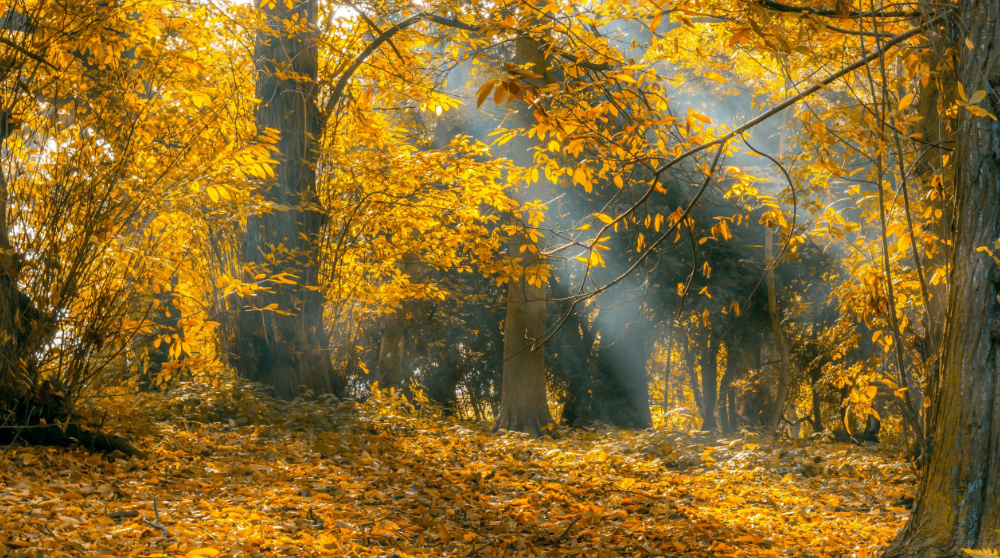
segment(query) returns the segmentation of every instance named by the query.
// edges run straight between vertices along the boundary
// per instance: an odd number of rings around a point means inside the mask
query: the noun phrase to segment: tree
[[[993,247],[1000,233],[1000,129],[995,121],[967,110],[959,113],[958,129],[963,131],[955,139],[956,200],[952,240],[954,248],[939,373],[931,380],[931,401],[926,417],[929,448],[911,518],[885,555],[891,557],[962,557],[964,548],[989,549],[1000,547],[1000,482],[997,472],[1000,459],[1000,376],[998,370],[997,296],[1000,291],[1000,264],[982,253],[981,247]],[[1000,33],[1000,12],[996,3],[977,0],[962,0],[942,39],[968,43],[975,48],[962,47],[955,73],[958,83],[970,92],[995,86],[1000,70],[1000,58],[994,38]],[[1000,112],[1000,100],[990,93],[984,97],[984,108],[994,114]]]
[[[504,350],[502,392],[495,428],[536,434],[553,422],[548,406],[545,366],[545,353],[540,342],[546,332],[546,279],[544,270],[545,262],[538,245],[538,223],[529,218],[529,222],[513,224],[520,230],[513,234],[509,243],[509,256],[515,266],[521,270],[508,279],[507,314],[504,324]],[[515,65],[542,77],[550,75],[544,52],[537,39],[529,35],[516,39]],[[523,105],[517,112],[517,125],[528,129],[533,126],[533,107]],[[529,140],[515,140],[513,149],[521,149],[530,155]],[[525,152],[514,154],[514,162],[529,166]],[[546,77],[531,79],[536,86],[544,82]]]
[[[255,46],[258,106],[255,119],[259,128],[276,130],[279,136],[273,180],[268,181],[262,193],[269,206],[262,214],[249,216],[243,254],[251,280],[271,276],[271,288],[262,290],[239,312],[235,337],[236,367],[242,376],[272,386],[280,397],[292,398],[306,389],[316,393],[339,393],[343,387],[342,380],[334,373],[329,352],[329,338],[324,321],[325,298],[319,288],[319,240],[323,219],[316,193],[317,142],[322,124],[317,103],[319,86],[316,82],[318,60],[317,31],[318,3],[314,0],[290,2],[261,2],[257,6],[267,21],[258,31]]]
[[[232,41],[218,20],[201,14],[199,25],[189,25],[198,9],[151,1],[121,6],[106,2],[65,4],[16,2],[6,7],[1,34],[6,63],[0,74],[0,119],[4,141],[0,193],[0,268],[0,408],[5,426],[0,437],[59,444],[87,439],[106,449],[115,447],[115,439],[85,428],[81,403],[139,380],[139,366],[130,360],[142,338],[152,333],[160,294],[172,290],[171,279],[179,268],[190,272],[200,230],[181,226],[172,218],[201,213],[220,189],[239,191],[246,163],[257,168],[267,163],[243,148],[254,141],[239,118],[219,119],[222,112],[245,107],[213,102],[217,96],[238,99],[238,88],[215,58],[203,55],[212,41]],[[203,335],[164,335],[174,359],[202,352],[211,327],[189,314],[178,320],[177,329],[201,330]],[[185,277],[180,288],[199,285],[185,311],[205,300],[201,277]],[[66,430],[53,426],[57,421],[71,426]]]

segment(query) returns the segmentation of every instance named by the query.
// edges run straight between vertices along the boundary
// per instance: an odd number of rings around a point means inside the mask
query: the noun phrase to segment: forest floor
[[[404,558],[410,556],[875,556],[895,535],[909,514],[901,502],[914,493],[913,467],[889,452],[826,442],[760,444],[750,433],[728,438],[655,429],[643,432],[567,431],[557,440],[490,434],[485,427],[406,410],[383,402],[330,401],[277,404],[252,393],[189,389],[173,393],[168,402],[131,404],[148,419],[129,418],[130,436],[147,455],[126,460],[78,448],[0,447],[0,557],[75,556],[368,556]]]

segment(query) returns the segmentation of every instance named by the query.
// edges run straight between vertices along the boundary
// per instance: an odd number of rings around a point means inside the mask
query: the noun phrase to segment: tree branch
[[[390,41],[392,37],[401,31],[421,21],[428,21],[442,26],[474,32],[480,32],[485,26],[466,23],[459,20],[425,13],[419,13],[395,24],[381,33],[363,50],[346,70],[341,74],[325,107],[328,114],[339,102],[348,82],[363,62],[383,44]],[[570,53],[560,51],[556,53],[564,59],[589,70],[600,71],[610,70],[613,66],[607,63],[597,64],[581,60],[576,56]]]
[[[751,129],[799,102],[823,89],[830,84],[878,59],[890,48],[922,32],[927,28],[942,21],[946,16],[940,15],[906,32],[895,36],[883,44],[882,48],[874,52],[806,89],[717,139],[702,144],[686,151],[654,170],[654,178],[646,193],[627,210],[621,213],[598,232],[596,238],[600,238],[611,228],[645,203],[655,190],[661,175],[669,169],[699,153],[715,146],[723,146],[737,136]],[[533,344],[533,350],[538,348],[554,335],[566,320],[577,304],[583,300],[595,297],[628,277],[652,254],[656,247],[672,234],[690,213],[708,186],[710,181],[706,181],[689,204],[680,219],[672,225],[646,249],[628,269],[607,284],[592,291],[575,295],[567,313],[539,340]]]
[[[836,10],[832,10],[826,9],[822,10],[809,7],[793,6],[777,2],[773,0],[760,0],[760,5],[767,9],[783,13],[806,13],[826,17],[849,18],[879,17],[884,18],[904,18],[913,17],[926,14],[922,11],[902,11],[884,12],[879,10],[866,12],[850,11],[838,14]]]

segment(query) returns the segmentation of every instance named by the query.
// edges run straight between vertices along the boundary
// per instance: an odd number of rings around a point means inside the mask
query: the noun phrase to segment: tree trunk
[[[544,351],[541,346],[533,347],[534,341],[543,337],[546,327],[545,282],[541,287],[530,284],[523,276],[509,281],[504,336],[504,353],[501,398],[495,429],[505,429],[537,434],[541,428],[553,422],[547,403]],[[541,79],[525,80],[536,86],[551,82],[543,51],[533,38],[525,36],[517,39],[515,60],[516,64],[532,64],[532,72],[548,76]],[[525,267],[540,264],[537,248],[525,234],[521,233],[510,239],[509,252],[511,258],[521,258],[520,265]],[[525,168],[533,163],[529,140],[519,140],[512,141],[514,152],[513,161]],[[533,108],[523,103],[515,116],[516,126],[529,129],[534,125]],[[550,186],[544,180],[538,186]],[[523,252],[521,246],[528,246]]]
[[[715,416],[717,395],[717,373],[718,341],[706,331],[706,338],[701,353],[702,400],[703,404],[702,411],[703,423],[702,430],[709,431],[714,431],[718,430]]]
[[[777,429],[784,414],[786,400],[788,395],[790,375],[790,355],[782,330],[780,314],[777,307],[776,291],[773,268],[777,263],[773,261],[773,233],[770,228],[766,228],[765,237],[765,264],[771,267],[766,275],[766,280],[768,296],[768,308],[775,342],[780,358],[779,378],[774,405],[768,424],[768,435],[773,435]]]
[[[726,367],[723,377],[720,383],[719,392],[720,397],[719,406],[719,418],[721,430],[726,433],[730,433],[736,429],[738,425],[732,420],[731,399],[729,395],[732,390],[731,385],[736,376],[740,358],[739,351],[735,345],[738,343],[727,342]]]
[[[273,387],[277,396],[288,398],[298,395],[303,388],[317,393],[342,392],[342,382],[334,373],[329,353],[329,341],[323,319],[324,295],[314,288],[319,284],[317,238],[321,231],[322,214],[315,210],[316,141],[321,131],[317,102],[317,3],[313,0],[278,2],[270,9],[258,1],[258,8],[267,16],[270,33],[258,32],[255,48],[259,105],[256,113],[257,129],[271,128],[280,131],[275,176],[261,192],[267,201],[284,207],[248,219],[243,257],[256,274],[265,273],[267,277],[284,271],[294,275],[296,284],[270,284],[272,292],[260,292],[238,316],[236,335],[237,370],[243,376]],[[258,310],[276,304],[275,310]],[[304,24],[305,30],[292,30]]]
[[[622,390],[625,401],[610,404],[617,407],[611,414],[619,417],[613,424],[627,428],[645,429],[652,426],[652,418],[649,402],[647,363],[650,352],[652,335],[655,325],[647,320],[648,314],[644,313],[643,318],[637,318],[630,326],[617,337],[611,337],[614,334],[602,335],[598,353],[598,363]],[[594,394],[596,398],[604,394]]]
[[[812,401],[812,412],[811,423],[814,432],[822,432],[824,428],[821,409],[821,400],[819,390],[819,382],[822,376],[822,370],[819,366],[814,366],[810,373]]]
[[[15,421],[30,422],[36,406],[45,406],[45,394],[39,394],[38,377],[34,353],[36,335],[32,335],[36,325],[38,313],[31,299],[21,291],[18,282],[23,262],[23,256],[15,252],[10,242],[8,216],[9,191],[6,178],[0,170],[0,412],[5,416],[12,416]],[[10,113],[5,110],[0,113],[0,147],[11,134]],[[52,418],[61,419],[66,409],[59,409]]]
[[[703,415],[703,401],[698,379],[698,375],[695,366],[695,351],[698,345],[697,341],[692,342],[688,340],[686,333],[684,334],[685,344],[685,353],[688,376],[690,385],[698,412]]]
[[[969,111],[961,110],[955,139],[955,175],[956,197],[952,242],[953,253],[940,366],[925,419],[929,436],[928,451],[911,518],[885,555],[886,557],[963,557],[963,549],[995,549],[1000,546],[1000,373],[1000,309],[997,297],[1000,292],[1000,268],[984,253],[976,252],[980,246],[992,248],[1000,232],[1000,124],[989,118],[971,117]],[[1000,2],[981,0],[964,0],[959,3],[958,19],[963,41],[971,41],[976,50],[962,49],[957,76],[968,92],[1000,86]],[[991,94],[979,105],[994,114],[1000,113],[1000,105]]]
[[[741,418],[737,410],[737,400],[735,391],[731,386],[726,394],[728,401],[728,414],[729,424],[732,432],[734,432],[741,428]]]
[[[405,344],[404,327],[404,317],[400,315],[404,310],[400,309],[395,313],[383,317],[383,331],[377,369],[377,378],[379,389],[386,389],[392,388],[398,390],[402,380],[402,361]]]
[[[544,335],[546,319],[545,289],[532,285],[523,277],[510,280],[507,301],[507,314],[504,330],[504,358],[500,408],[494,428],[538,434],[541,428],[553,422],[548,406],[546,390],[546,376],[544,366],[544,349],[532,349],[533,342]],[[512,256],[519,253],[520,243],[512,242],[510,247]],[[520,242],[530,242],[525,238]]]
[[[673,346],[674,342],[674,334],[671,333],[668,340],[666,361],[664,367],[663,392],[663,398],[661,408],[663,412],[667,411],[670,405],[670,385]]]
[[[437,372],[425,382],[428,398],[432,401],[441,405],[445,416],[454,416],[457,396],[457,388],[462,378],[461,358],[454,358],[451,347],[444,347],[439,352],[438,360],[439,368]]]

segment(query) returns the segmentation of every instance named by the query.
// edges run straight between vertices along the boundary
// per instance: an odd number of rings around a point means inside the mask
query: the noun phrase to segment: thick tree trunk
[[[926,418],[929,451],[910,520],[884,556],[891,557],[963,557],[963,549],[997,549],[1000,545],[1000,377],[998,367],[1000,356],[1000,268],[984,253],[976,251],[981,246],[992,248],[1000,232],[1000,124],[989,118],[973,117],[965,110],[960,112],[956,138],[955,165],[956,208],[953,220],[953,253],[941,361]],[[1000,87],[1000,2],[981,0],[964,0],[959,3],[958,19],[962,37],[978,47],[974,50],[963,49],[957,76],[967,92]],[[1000,111],[1000,104],[989,93],[981,105],[995,115]]]
[[[243,376],[273,387],[279,397],[292,398],[307,389],[315,393],[340,392],[342,385],[332,368],[323,316],[324,295],[314,288],[319,284],[317,238],[321,231],[322,215],[316,209],[315,179],[316,139],[321,131],[317,104],[317,5],[315,0],[294,1],[290,4],[278,1],[272,9],[259,4],[258,8],[268,17],[270,33],[259,32],[256,42],[257,92],[260,103],[256,115],[258,129],[272,128],[279,131],[276,175],[262,193],[267,200],[290,209],[280,208],[248,219],[244,259],[258,273],[275,274],[286,271],[297,277],[296,284],[271,284],[272,292],[263,292],[248,301],[249,306],[238,316],[236,337],[237,369]],[[306,30],[294,31],[290,21],[293,16],[298,18],[297,26],[305,25]],[[276,303],[276,310],[257,310]],[[283,73],[293,72],[299,79],[289,75],[279,77]]]
[[[545,283],[540,287],[530,284],[523,276],[508,282],[507,311],[504,330],[504,354],[501,399],[495,428],[538,434],[540,428],[552,422],[547,402],[544,349],[532,345],[545,334],[546,321]],[[548,76],[544,53],[537,42],[529,37],[519,37],[516,42],[515,64],[532,64],[532,72]],[[540,263],[536,246],[522,233],[511,239],[509,253],[511,258],[521,258],[520,265],[527,267]],[[515,151],[513,159],[520,167],[529,166],[533,163],[529,140],[515,140],[512,147]],[[523,103],[515,117],[517,126],[527,129],[534,125],[533,108]],[[528,81],[537,86],[550,82],[550,77]],[[522,245],[530,248],[521,251]]]
[[[780,314],[777,307],[776,290],[773,268],[773,231],[768,227],[765,234],[765,263],[771,267],[766,276],[768,299],[768,308],[775,342],[780,358],[779,378],[775,398],[774,407],[768,421],[768,434],[772,436],[777,429],[784,414],[786,400],[788,395],[790,375],[790,355],[782,328]]]

